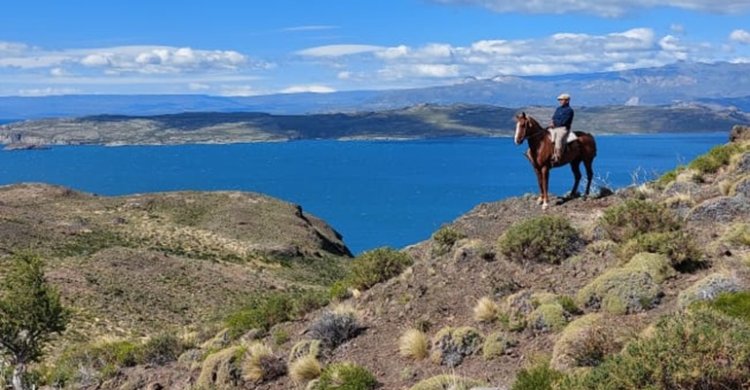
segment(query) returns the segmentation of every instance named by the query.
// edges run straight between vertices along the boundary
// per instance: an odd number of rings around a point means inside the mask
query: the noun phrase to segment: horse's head
[[[532,125],[532,119],[523,112],[520,114],[515,116],[516,126],[514,140],[517,146],[519,145],[527,138],[529,130]]]

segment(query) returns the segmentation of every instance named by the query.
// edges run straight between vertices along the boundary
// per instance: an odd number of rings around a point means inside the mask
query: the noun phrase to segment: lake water
[[[106,195],[179,190],[241,190],[259,192],[302,205],[304,209],[324,219],[344,235],[345,241],[355,253],[381,246],[402,247],[425,239],[441,225],[454,219],[480,203],[537,191],[536,179],[529,164],[522,154],[526,146],[515,146],[510,138],[481,138],[380,142],[298,141],[294,142],[222,145],[143,146],[121,147],[79,146],[55,147],[49,150],[0,152],[0,184],[24,182],[43,182],[63,185],[79,190]],[[594,164],[598,184],[620,187],[632,184],[634,172],[639,180],[650,178],[727,141],[727,133],[597,136],[599,152]],[[551,192],[558,194],[566,193],[572,184],[572,175],[568,166],[551,171]]]

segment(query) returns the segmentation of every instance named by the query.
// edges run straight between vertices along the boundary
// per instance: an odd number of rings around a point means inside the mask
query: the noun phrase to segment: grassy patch
[[[399,275],[405,269],[413,264],[413,260],[408,254],[389,248],[381,248],[366,252],[355,258],[352,262],[350,275],[348,281],[352,287],[360,289],[367,289],[378,283],[382,282]]]
[[[456,390],[468,390],[477,387],[485,386],[485,383],[468,378],[451,375],[439,375],[421,381],[408,390],[443,390],[447,389]]]
[[[682,226],[676,217],[664,206],[650,201],[637,199],[630,199],[620,204],[606,209],[599,222],[600,225],[612,240],[618,242],[624,242],[644,233],[669,232],[680,230]]]
[[[580,290],[577,295],[577,303],[581,306],[596,309],[600,309],[613,314],[628,314],[647,310],[654,306],[658,301],[660,293],[660,288],[650,273],[639,269],[615,268],[601,275]]]
[[[77,256],[86,256],[94,254],[104,249],[114,247],[133,247],[134,245],[125,237],[115,232],[107,230],[93,230],[92,232],[77,234],[70,240],[64,243],[57,249],[55,254],[62,257]]]
[[[548,361],[544,361],[527,368],[522,369],[518,374],[511,388],[513,390],[552,390],[555,383],[563,377],[563,374],[551,368]]]
[[[371,390],[376,388],[378,384],[376,379],[367,369],[352,363],[345,362],[332,364],[324,369],[319,379],[311,388],[311,390]]]
[[[713,148],[707,153],[696,158],[689,164],[689,168],[699,171],[701,173],[714,173],[724,166],[727,166],[730,162],[733,156],[742,153],[750,148],[746,145],[733,143],[731,144],[717,146]]]
[[[446,225],[442,227],[432,235],[433,242],[432,251],[433,255],[438,256],[448,253],[459,240],[467,237],[465,234],[457,230],[451,226]]]
[[[558,264],[577,250],[580,238],[576,231],[565,218],[557,216],[542,216],[515,224],[508,229],[499,240],[499,246],[500,252],[510,259],[519,262],[534,262]]]
[[[723,240],[737,246],[750,246],[750,224],[746,223],[739,223],[732,226],[723,237]]]
[[[722,313],[750,324],[750,292],[736,292],[734,293],[725,293],[721,294],[714,300],[706,302],[706,305]]]
[[[225,320],[225,324],[229,330],[231,338],[235,338],[252,329],[269,330],[273,325],[295,319],[306,313],[323,306],[329,301],[325,292],[305,290],[288,292],[275,292],[257,296],[238,310],[229,315]]]
[[[629,259],[641,252],[647,252],[665,255],[669,259],[672,266],[681,271],[689,271],[702,266],[704,255],[702,251],[697,245],[695,240],[691,235],[684,231],[671,231],[667,232],[651,232],[637,235],[624,243],[620,249],[620,257],[624,259]]]
[[[572,376],[561,381],[558,388],[574,390],[595,389],[741,389],[747,386],[750,372],[750,328],[747,324],[712,310],[700,309],[663,318],[656,326],[652,335],[642,337],[628,344],[621,353],[605,359],[603,363],[582,376]]]

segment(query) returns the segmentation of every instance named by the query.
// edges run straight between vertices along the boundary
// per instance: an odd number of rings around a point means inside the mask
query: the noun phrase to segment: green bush
[[[563,377],[563,374],[551,368],[548,362],[544,361],[528,368],[524,368],[518,373],[514,382],[511,388],[513,390],[552,390],[555,383]]]
[[[378,384],[376,379],[367,369],[352,363],[334,363],[326,367],[323,371],[318,382],[312,386],[312,390],[371,390],[376,388]]]
[[[669,184],[677,179],[677,176],[686,168],[680,166],[672,170],[668,171],[663,174],[657,179],[655,183],[658,188],[663,189]]]
[[[750,378],[750,328],[748,324],[715,311],[700,308],[692,311],[663,318],[657,325],[653,334],[642,337],[626,345],[621,353],[606,358],[602,364],[579,376],[572,375],[560,382],[558,388],[562,390],[617,389],[746,389]]]
[[[500,252],[510,259],[519,262],[537,262],[558,264],[577,250],[580,242],[580,237],[576,231],[565,218],[557,216],[540,216],[515,224],[508,229],[499,240],[499,246]]]
[[[720,295],[714,300],[706,302],[706,305],[724,314],[744,321],[748,324],[750,324],[750,292],[736,292],[734,293],[724,293]]]
[[[176,361],[180,354],[186,349],[184,343],[176,336],[172,333],[161,333],[149,339],[141,348],[141,358],[139,363],[146,363],[156,365],[163,365],[172,361]]]
[[[432,235],[433,242],[434,240],[432,251],[434,255],[442,255],[450,251],[457,241],[467,237],[464,233],[460,232],[451,226],[446,225],[442,227]]]
[[[645,233],[668,232],[680,230],[681,224],[673,214],[664,206],[650,201],[637,199],[630,199],[620,204],[607,208],[599,222],[599,224],[613,241],[620,242],[624,242],[637,236]]]
[[[722,167],[728,165],[732,157],[748,149],[749,147],[734,143],[732,144],[722,145],[714,147],[707,153],[698,157],[689,164],[689,168],[696,170],[702,173],[713,173],[717,171]]]
[[[254,297],[241,308],[229,315],[225,320],[225,324],[232,338],[238,337],[252,329],[269,330],[273,325],[295,319],[306,313],[321,307],[328,303],[327,294],[323,292],[313,291],[292,291],[290,292],[274,292]]]
[[[668,257],[672,266],[681,271],[688,271],[698,267],[702,264],[703,256],[702,250],[698,247],[694,238],[686,232],[682,231],[670,231],[668,232],[656,232],[640,234],[630,239],[623,244],[620,249],[620,255],[622,259],[629,259],[638,253],[643,252],[647,252],[661,254]]]
[[[405,269],[413,264],[413,260],[408,254],[389,248],[379,248],[374,250],[363,253],[352,261],[352,266],[350,275],[348,281],[352,287],[360,289],[367,289],[378,283],[382,282],[399,275]]]
[[[329,295],[330,299],[336,301],[340,301],[350,297],[349,284],[345,281],[336,281],[329,289]]]

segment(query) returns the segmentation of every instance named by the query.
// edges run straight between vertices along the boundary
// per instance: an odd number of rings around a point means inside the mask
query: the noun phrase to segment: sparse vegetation
[[[312,323],[309,329],[308,335],[313,338],[321,341],[322,345],[327,347],[333,349],[359,334],[362,329],[357,320],[355,313],[348,311],[327,311]]]
[[[541,216],[515,224],[508,229],[499,240],[499,248],[501,253],[512,260],[524,263],[529,262],[534,262],[558,264],[577,250],[580,242],[580,238],[577,232],[564,217],[554,216]]]
[[[408,329],[399,339],[399,355],[417,360],[422,360],[428,356],[429,348],[429,341],[424,332],[418,329]]]
[[[322,369],[321,365],[317,358],[311,354],[308,354],[292,362],[289,367],[289,375],[294,382],[301,384],[317,378],[320,376]]]
[[[312,386],[311,390],[370,390],[375,389],[378,383],[374,376],[366,369],[353,363],[345,362],[332,364],[328,366],[323,370],[319,380]]]
[[[605,211],[599,222],[600,225],[611,239],[617,242],[624,242],[644,233],[671,232],[681,229],[681,224],[673,214],[664,206],[650,201],[637,199],[630,199],[618,205],[610,207]]]
[[[230,332],[230,337],[235,338],[252,329],[268,330],[275,324],[291,320],[326,304],[327,300],[324,293],[312,291],[293,291],[289,292],[274,292],[256,296],[242,308],[229,315],[226,319],[225,323]]]
[[[459,240],[466,238],[465,234],[457,230],[453,226],[447,225],[442,227],[432,235],[433,242],[432,251],[433,255],[438,256],[448,253]]]
[[[513,390],[552,390],[554,384],[562,378],[563,374],[551,368],[548,361],[543,361],[535,364],[530,367],[522,369],[518,374],[511,388]]]
[[[567,378],[558,385],[560,389],[578,390],[591,389],[739,389],[747,386],[750,372],[750,327],[744,322],[731,318],[712,310],[699,309],[666,317],[659,322],[650,337],[642,337],[628,344],[621,353],[605,359],[603,363],[583,375]]]
[[[469,390],[473,388],[486,385],[486,384],[480,381],[453,375],[440,375],[421,381],[409,389],[412,390]]]
[[[7,272],[0,286],[0,359],[13,367],[12,378],[13,387],[17,390],[27,388],[26,379],[26,371],[29,364],[37,362],[44,356],[46,346],[56,334],[61,334],[67,327],[70,315],[69,311],[62,305],[58,291],[49,285],[44,273],[44,263],[40,257],[30,252],[24,252],[14,256]]]
[[[720,169],[720,168],[729,164],[733,156],[748,150],[748,146],[737,143],[730,143],[732,144],[720,145],[715,147],[705,154],[700,156],[692,161],[689,165],[689,168],[704,174],[710,173],[714,173]]]
[[[411,257],[407,254],[390,248],[381,248],[363,253],[352,261],[351,272],[348,281],[351,286],[358,289],[367,289],[378,283],[385,281],[399,275],[403,270],[412,265],[413,261]]]
[[[493,300],[488,297],[483,297],[478,300],[476,305],[473,310],[475,320],[481,322],[492,322],[497,320],[500,312],[500,308]]]

